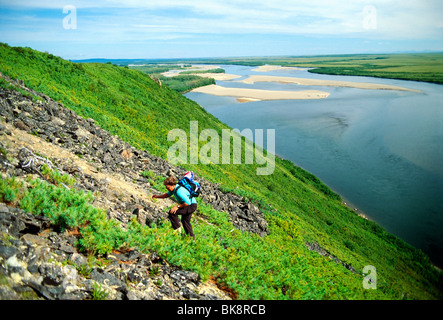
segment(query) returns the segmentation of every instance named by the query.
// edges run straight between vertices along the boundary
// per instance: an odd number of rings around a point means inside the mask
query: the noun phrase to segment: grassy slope
[[[439,298],[437,284],[439,276],[425,255],[385,231],[374,223],[363,219],[344,206],[337,195],[315,177],[287,161],[277,158],[275,173],[270,176],[256,176],[256,165],[183,165],[211,181],[221,184],[225,190],[231,190],[248,197],[253,201],[269,204],[273,207],[262,207],[270,224],[271,234],[263,239],[252,235],[234,233],[230,235],[224,228],[217,237],[213,228],[198,227],[197,234],[214,239],[209,251],[217,252],[229,243],[232,255],[208,256],[203,247],[186,259],[175,256],[173,250],[162,247],[168,258],[186,267],[204,265],[207,273],[216,276],[239,292],[241,298],[253,298],[376,299],[396,299],[407,298],[422,299]],[[12,48],[6,45],[1,45],[0,71],[10,77],[23,80],[25,85],[50,96],[84,117],[93,118],[102,127],[136,147],[165,158],[167,150],[172,143],[167,141],[167,133],[173,128],[181,128],[188,132],[190,120],[198,120],[200,129],[212,128],[218,131],[227,127],[194,102],[165,87],[161,88],[146,75],[138,71],[106,64],[75,64],[56,57],[26,48]],[[362,277],[351,273],[341,266],[310,251],[304,245],[304,241],[316,241],[337,257],[361,271],[365,265],[375,265],[378,277],[377,290],[365,290],[362,286]],[[213,265],[208,265],[207,258],[214,259]],[[226,261],[230,257],[236,257],[234,261]],[[260,285],[269,289],[259,289]],[[215,259],[220,259],[217,266]]]

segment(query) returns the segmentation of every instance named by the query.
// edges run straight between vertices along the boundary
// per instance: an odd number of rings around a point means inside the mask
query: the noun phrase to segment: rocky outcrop
[[[94,205],[105,209],[109,218],[120,221],[124,227],[135,213],[139,222],[148,226],[166,218],[164,207],[173,203],[168,199],[159,204],[149,199],[152,193],[158,193],[141,173],[148,170],[157,175],[165,177],[173,175],[179,178],[186,172],[183,168],[173,166],[165,160],[133,147],[96,125],[94,120],[82,118],[49,97],[24,87],[22,82],[15,82],[22,90],[29,92],[28,96],[16,91],[0,89],[0,170],[4,175],[22,177],[29,174],[41,175],[35,168],[45,163],[75,178],[75,187],[93,192],[95,196]],[[79,237],[71,231],[61,233],[53,229],[47,218],[29,214],[20,209],[0,203],[0,298],[5,299],[135,299],[232,299],[232,294],[218,288],[215,281],[202,282],[198,274],[181,269],[163,260],[154,252],[148,254],[139,252],[136,248],[122,252],[113,252],[100,260],[91,262],[89,257],[77,251],[75,244]],[[267,223],[259,207],[234,194],[222,192],[217,184],[196,177],[202,186],[202,200],[217,210],[229,213],[233,226],[243,231],[256,233],[262,236],[268,234]]]
[[[305,246],[310,250],[316,252],[322,256],[326,257],[334,261],[335,263],[340,264],[347,269],[353,273],[360,274],[351,264],[347,264],[347,263],[341,260],[326,250],[322,247],[316,242],[315,241],[311,243],[305,241]]]
[[[117,300],[202,299],[206,300],[231,299],[228,294],[220,290],[212,283],[203,283],[197,273],[183,270],[164,261],[154,252],[148,254],[140,253],[137,249],[120,252],[114,252],[99,260],[94,261],[78,252],[75,246],[77,239],[71,232],[58,233],[50,229],[50,221],[44,217],[32,215],[16,208],[12,208],[0,203],[0,231],[3,236],[0,239],[0,299],[7,300],[33,299],[58,300],[110,299]]]

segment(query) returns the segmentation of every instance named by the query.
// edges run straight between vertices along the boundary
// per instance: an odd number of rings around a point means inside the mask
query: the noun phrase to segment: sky
[[[443,1],[439,0],[279,0],[112,0],[61,0],[0,0],[0,42],[15,46],[29,47],[72,60],[96,58],[115,59],[148,59],[271,56],[287,56],[366,53],[385,53],[443,51]]]

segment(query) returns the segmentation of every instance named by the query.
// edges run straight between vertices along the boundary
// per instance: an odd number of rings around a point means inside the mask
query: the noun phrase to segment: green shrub
[[[101,284],[99,284],[96,282],[94,282],[94,288],[92,294],[92,299],[95,300],[105,300],[109,294],[106,290],[102,288]]]
[[[122,229],[116,221],[107,219],[105,211],[92,207],[93,194],[76,191],[73,181],[49,170],[46,175],[49,183],[30,179],[25,186],[18,181],[2,177],[0,184],[0,200],[12,206],[18,205],[30,213],[47,215],[60,230],[78,228],[81,235],[78,248],[100,256],[120,247],[137,247],[143,252],[157,251],[161,257],[183,268],[198,272],[205,281],[211,277],[234,290],[240,299],[398,299],[402,297],[418,299],[433,299],[441,297],[441,274],[432,267],[425,255],[419,254],[404,242],[357,215],[341,203],[339,196],[334,193],[317,178],[286,160],[277,157],[275,171],[271,176],[256,176],[256,165],[221,165],[183,164],[184,169],[195,171],[198,176],[221,185],[222,190],[234,193],[259,206],[269,224],[270,235],[262,238],[234,228],[228,214],[217,211],[199,201],[199,208],[194,220],[195,242],[174,232],[167,221],[151,227],[139,225],[134,216],[127,228]],[[165,86],[160,87],[146,74],[139,71],[106,64],[77,64],[27,48],[15,48],[2,44],[0,48],[0,71],[14,79],[22,79],[28,87],[44,93],[85,118],[93,118],[99,126],[133,146],[165,159],[170,144],[166,137],[171,129],[181,128],[189,135],[190,120],[198,121],[200,131],[210,127],[218,132],[229,128],[192,101]],[[341,265],[308,250],[303,243],[315,240],[330,253],[359,270],[370,263],[376,265],[378,274],[384,275],[376,290],[366,291],[362,288],[360,275],[351,273]],[[144,173],[157,189],[163,190],[162,181],[150,173]],[[267,61],[250,61],[257,66]]]

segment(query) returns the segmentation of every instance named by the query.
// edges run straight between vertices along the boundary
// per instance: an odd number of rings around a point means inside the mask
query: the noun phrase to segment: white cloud
[[[0,0],[0,6],[6,8],[38,8],[60,10],[60,14],[49,17],[25,16],[19,13],[15,25],[9,18],[9,25],[15,30],[9,30],[17,37],[33,38],[33,29],[39,30],[39,36],[49,39],[54,36],[54,26],[61,27],[63,17],[62,10],[65,5],[74,5],[77,9],[78,21],[77,39],[87,41],[117,41],[160,39],[173,39],[195,37],[202,34],[230,35],[241,34],[253,34],[360,37],[368,39],[407,39],[434,38],[440,41],[443,37],[443,25],[439,17],[443,7],[442,2],[438,0],[343,0],[336,1],[320,0],[160,0],[153,1],[137,0],[97,0],[93,1],[79,0],[66,0],[62,1],[50,0]],[[368,5],[375,9],[376,21],[376,28],[365,28],[364,22],[368,13],[364,10]],[[58,35],[53,39],[61,41],[66,34],[60,29]],[[34,26],[27,29],[23,28],[23,21],[28,25]],[[5,25],[6,21],[1,21],[0,26]],[[43,32],[47,27],[47,37]]]

